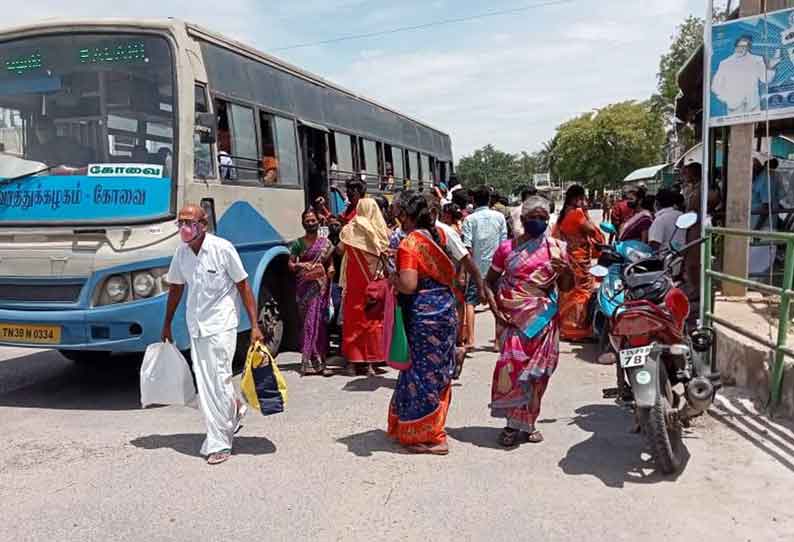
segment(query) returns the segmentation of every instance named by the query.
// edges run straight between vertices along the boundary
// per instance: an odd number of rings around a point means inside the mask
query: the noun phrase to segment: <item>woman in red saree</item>
[[[588,321],[587,309],[590,298],[595,288],[595,280],[588,272],[597,253],[595,244],[605,244],[605,237],[592,221],[586,209],[585,189],[579,185],[572,185],[566,192],[564,205],[551,235],[567,243],[567,258],[573,272],[575,282],[574,288],[560,295],[560,334],[564,340],[579,341],[589,338],[592,334]]]
[[[385,273],[384,263],[387,256],[390,231],[375,200],[367,198],[363,198],[358,201],[355,211],[355,215],[348,224],[343,227],[340,236],[340,247],[344,254],[339,285],[343,288],[342,311],[343,315],[342,334],[342,354],[348,363],[348,373],[353,377],[356,373],[356,364],[367,364],[367,375],[375,374],[372,364],[383,362],[385,358],[382,346],[383,320],[370,318],[365,312],[366,290],[369,283],[378,278],[379,273]]]

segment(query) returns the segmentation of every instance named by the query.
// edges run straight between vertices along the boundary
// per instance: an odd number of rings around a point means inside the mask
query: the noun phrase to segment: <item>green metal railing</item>
[[[790,318],[790,308],[794,291],[792,285],[794,278],[794,233],[764,232],[724,228],[715,228],[707,227],[704,249],[705,253],[710,256],[705,259],[702,277],[705,294],[703,301],[704,327],[711,327],[712,322],[748,338],[775,352],[770,383],[770,408],[777,406],[780,400],[784,373],[784,356],[794,357],[794,351],[786,347]],[[754,238],[786,245],[785,260],[782,288],[715,271],[711,268],[713,240],[715,236]],[[714,314],[714,290],[712,286],[713,280],[736,283],[771,295],[779,295],[781,300],[778,320],[777,341],[773,342],[761,336],[740,327]]]

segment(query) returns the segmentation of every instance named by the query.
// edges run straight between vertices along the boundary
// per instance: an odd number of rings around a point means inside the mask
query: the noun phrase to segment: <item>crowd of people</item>
[[[606,238],[591,217],[584,187],[570,186],[556,220],[551,223],[553,204],[530,187],[522,191],[520,206],[502,209],[491,188],[438,187],[424,193],[404,189],[391,199],[367,196],[367,185],[355,176],[346,182],[347,206],[335,217],[321,196],[301,216],[305,234],[291,244],[289,266],[296,279],[296,303],[300,321],[301,375],[332,375],[327,365],[334,341],[350,375],[374,375],[386,363],[384,311],[372,311],[372,291],[387,283],[404,315],[410,366],[401,370],[387,411],[388,433],[413,453],[447,455],[446,418],[452,397],[450,384],[461,376],[464,360],[474,347],[475,307],[486,303],[495,318],[494,349],[499,355],[493,371],[489,408],[492,416],[505,421],[498,443],[510,449],[522,442],[540,443],[544,438],[535,425],[547,387],[558,363],[560,338],[576,341],[592,338],[586,308],[596,284],[588,270]],[[232,347],[229,331],[237,326],[236,306],[226,298],[240,295],[252,321],[256,309],[247,279],[232,245],[206,233],[206,217],[200,207],[189,206],[178,215],[184,246],[180,248],[167,278],[171,286],[163,338],[170,339],[170,323],[185,284],[191,285],[187,311],[195,357],[206,369],[197,371],[200,405],[207,420],[208,434],[203,451],[214,464],[229,458],[232,438],[245,411],[230,387]],[[686,241],[674,225],[682,204],[679,194],[663,189],[650,199],[640,187],[628,189],[609,211],[617,240],[639,240],[656,247]],[[685,171],[684,206],[693,209],[699,203],[696,171]],[[263,338],[258,329],[252,338]],[[208,369],[220,365],[229,370]]]

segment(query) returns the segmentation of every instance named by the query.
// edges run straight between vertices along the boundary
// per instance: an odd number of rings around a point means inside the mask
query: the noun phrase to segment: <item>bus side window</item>
[[[264,185],[273,185],[278,183],[280,175],[279,164],[277,157],[273,115],[260,110],[261,153],[260,168],[260,176]]]
[[[299,184],[298,156],[295,124],[293,120],[276,116],[275,123],[277,137],[277,141],[279,165],[279,182],[283,185],[295,186]]]
[[[194,145],[194,175],[199,178],[205,179],[214,177],[213,159],[211,145],[207,143],[201,143],[198,134],[194,133],[193,137]],[[195,113],[209,113],[209,105],[205,86],[198,84],[194,85],[195,105]]]

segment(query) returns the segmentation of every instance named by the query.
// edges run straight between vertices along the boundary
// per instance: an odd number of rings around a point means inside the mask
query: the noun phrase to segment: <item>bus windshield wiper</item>
[[[0,180],[0,185],[8,184],[44,173],[49,172],[57,166],[50,166],[39,170],[24,174],[5,179]]]

